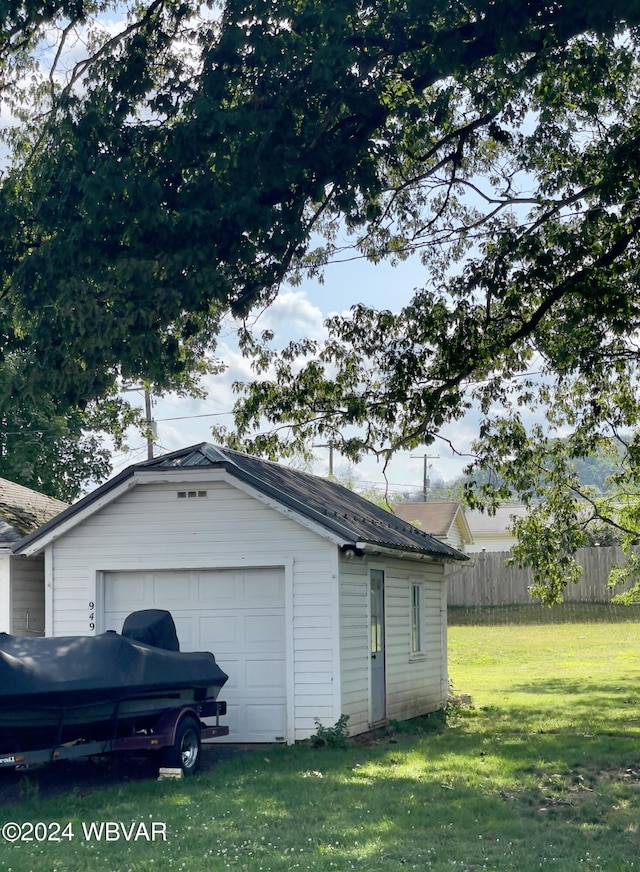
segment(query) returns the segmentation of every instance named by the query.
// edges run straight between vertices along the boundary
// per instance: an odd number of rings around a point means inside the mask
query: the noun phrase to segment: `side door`
[[[386,719],[386,680],[385,657],[384,582],[384,571],[373,568],[370,572],[370,670],[371,722],[375,724]]]

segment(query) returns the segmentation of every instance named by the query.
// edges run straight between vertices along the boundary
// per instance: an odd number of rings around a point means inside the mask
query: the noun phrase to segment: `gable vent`
[[[207,490],[195,490],[193,491],[178,491],[176,496],[180,499],[188,499],[207,498]]]

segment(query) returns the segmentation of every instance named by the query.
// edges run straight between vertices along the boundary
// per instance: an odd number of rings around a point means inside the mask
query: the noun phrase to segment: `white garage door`
[[[284,570],[280,568],[262,568],[247,570],[218,570],[139,572],[106,572],[104,576],[105,630],[121,631],[124,620],[130,612],[147,608],[169,609],[174,619],[182,651],[212,651],[220,667],[230,676],[219,697],[227,701],[228,713],[224,720],[230,729],[229,742],[264,742],[283,741],[286,736],[286,685],[284,597]]]

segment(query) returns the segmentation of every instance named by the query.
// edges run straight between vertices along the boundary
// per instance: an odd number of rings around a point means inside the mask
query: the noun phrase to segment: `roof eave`
[[[104,485],[44,524],[31,533],[18,540],[13,547],[13,553],[28,556],[32,556],[41,552],[56,539],[61,537],[83,520],[100,510],[134,485],[135,481],[132,468],[120,476]]]
[[[223,478],[229,477],[238,488],[245,489],[254,496],[260,495],[263,501],[342,547],[362,547],[368,552],[387,553],[397,557],[401,555],[413,559],[440,562],[462,562],[469,558],[450,546],[444,546],[444,551],[427,546],[371,541],[356,542],[358,532],[337,518],[304,504],[300,499],[277,488],[239,467],[237,463],[219,450],[205,452],[210,465],[197,465],[185,467],[166,465],[167,461],[184,457],[188,451],[210,449],[206,444],[175,452],[160,459],[145,462],[129,468],[15,544],[14,553],[30,555],[38,553],[57,538],[64,535],[73,527],[136,485],[170,481],[175,482],[201,477],[206,470],[207,477],[215,477],[214,469]]]
[[[456,519],[458,519],[462,530],[462,540],[468,544],[473,544],[473,535],[468,524],[464,510],[462,506],[458,505],[458,509],[454,517],[454,523]]]
[[[426,560],[432,562],[441,563],[463,563],[468,562],[470,558],[466,555],[453,549],[450,554],[410,548],[406,546],[396,546],[370,541],[360,541],[355,544],[355,548],[359,551],[367,553],[377,553],[404,559]]]

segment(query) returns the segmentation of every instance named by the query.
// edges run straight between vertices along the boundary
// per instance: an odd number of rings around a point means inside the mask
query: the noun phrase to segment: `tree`
[[[132,426],[143,429],[142,413],[115,392],[92,401],[79,408],[58,407],[50,395],[33,396],[26,390],[21,390],[19,374],[22,368],[22,361],[16,362],[15,356],[6,355],[0,366],[0,386],[13,386],[13,396],[8,398],[0,391],[0,476],[66,502],[72,502],[91,484],[98,483],[107,478],[112,469],[110,445],[118,450],[123,449],[127,429]],[[108,442],[104,437],[105,432],[111,436]]]
[[[576,549],[596,542],[621,541],[626,561],[613,569],[609,580],[612,585],[627,584],[628,589],[613,600],[627,603],[640,601],[640,563],[637,549],[640,533],[640,435],[638,431],[639,396],[633,355],[629,354],[628,359],[610,361],[607,372],[591,372],[588,379],[584,373],[563,382],[559,379],[552,393],[545,388],[539,391],[546,404],[545,426],[540,423],[527,433],[518,414],[512,413],[509,418],[485,424],[476,447],[479,453],[478,468],[489,469],[501,482],[500,487],[483,486],[477,491],[470,482],[466,489],[471,503],[493,504],[508,492],[516,491],[530,507],[529,516],[515,521],[513,528],[519,542],[512,550],[514,560],[530,565],[534,569],[532,592],[549,605],[561,601],[564,588],[569,581],[578,582],[582,570],[574,556]],[[609,458],[612,468],[604,492],[580,480],[580,471],[584,457]],[[549,435],[569,428],[571,434],[561,440]]]
[[[111,472],[111,453],[98,433],[88,432],[88,416],[79,411],[68,411],[63,415],[56,414],[56,410],[41,404],[39,408],[15,407],[4,415],[0,424],[0,476],[66,502],[72,502],[80,495],[88,482],[103,481]]]
[[[375,2],[305,0],[225,2],[215,16],[193,3],[157,0],[134,7],[120,36],[92,34],[92,54],[72,67],[67,81],[45,74],[25,114],[26,128],[13,136],[14,161],[0,188],[2,305],[8,347],[33,350],[40,365],[19,374],[29,393],[53,396],[58,408],[81,406],[113,390],[119,378],[144,378],[164,388],[185,383],[213,344],[223,313],[245,314],[271,301],[281,282],[319,271],[341,244],[340,227],[357,253],[374,261],[422,252],[426,282],[400,314],[356,305],[350,318],[333,318],[323,347],[304,340],[278,354],[247,331],[243,338],[260,377],[237,409],[238,437],[261,452],[294,452],[317,434],[342,444],[340,450],[355,460],[365,449],[384,454],[431,443],[445,423],[457,420],[474,401],[485,416],[478,464],[498,463],[492,445],[524,488],[531,444],[518,426],[519,404],[565,405],[586,450],[601,438],[607,410],[597,408],[603,391],[625,391],[633,400],[638,312],[637,248],[640,217],[638,190],[638,0],[500,0]],[[35,9],[59,27],[64,42],[88,7],[24,2],[30,46],[37,37]],[[265,419],[289,429],[245,440]],[[541,384],[528,376],[532,366],[545,373]],[[631,408],[624,413],[625,426],[635,427]],[[497,424],[492,410],[498,403],[504,410]]]

